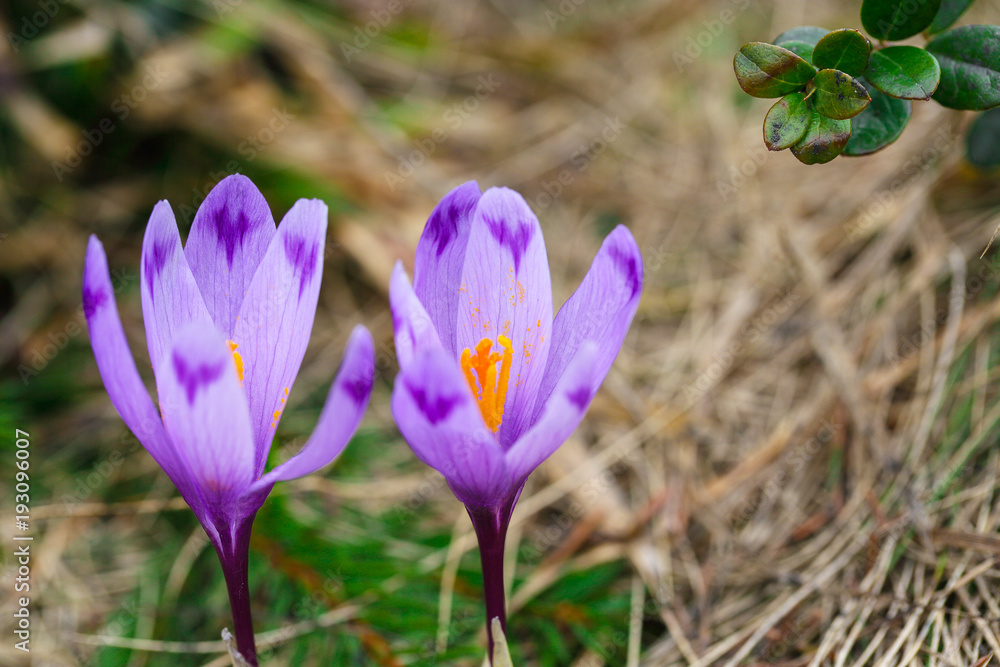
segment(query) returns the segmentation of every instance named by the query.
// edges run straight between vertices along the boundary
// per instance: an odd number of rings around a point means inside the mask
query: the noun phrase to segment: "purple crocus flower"
[[[503,188],[492,188],[481,194],[477,183],[469,182],[450,192],[433,211],[417,246],[412,288],[401,263],[396,264],[389,290],[400,370],[392,395],[392,411],[398,427],[418,457],[443,474],[456,497],[465,504],[477,534],[482,561],[488,630],[493,617],[505,624],[502,562],[504,541],[511,514],[528,475],[573,433],[618,353],[637,308],[642,286],[642,257],[628,229],[620,225],[608,235],[581,285],[553,318],[552,292],[544,242],[539,222],[519,193]]]
[[[183,249],[173,213],[167,201],[156,204],[144,234],[140,271],[141,298],[148,349],[156,381],[159,409],[155,406],[139,375],[120,321],[103,246],[93,235],[88,246],[83,281],[83,303],[95,358],[110,399],[127,425],[170,478],[203,525],[221,560],[232,607],[238,649],[251,664],[257,664],[250,610],[248,578],[249,542],[253,518],[276,481],[302,477],[330,463],[342,451],[362,418],[373,384],[374,348],[370,333],[359,325],[352,334],[314,432],[298,454],[265,474],[268,452],[310,337],[320,287],[328,207],[319,200],[298,200],[277,229],[265,199],[247,177],[236,175],[225,178],[212,190],[198,210]]]

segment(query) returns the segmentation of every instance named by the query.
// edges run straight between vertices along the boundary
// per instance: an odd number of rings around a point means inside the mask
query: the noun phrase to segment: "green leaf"
[[[764,141],[770,151],[779,151],[788,148],[795,144],[804,136],[812,117],[812,112],[808,107],[803,92],[788,94],[772,106],[764,119]]]
[[[941,68],[934,56],[919,47],[911,46],[891,46],[874,52],[871,57],[868,69],[865,74],[866,78],[875,88],[890,96],[905,99],[930,99],[941,79]]]
[[[950,27],[971,5],[974,0],[942,0],[941,6],[931,25],[924,30],[927,35],[932,35],[942,32]]]
[[[984,110],[1000,105],[1000,26],[990,25],[970,25],[956,28],[940,34],[927,44],[926,49],[937,58],[941,68],[941,82],[932,97],[944,106],[955,109]]]
[[[812,57],[814,46],[813,44],[806,42],[793,40],[782,43],[780,46],[793,52],[807,62],[812,64]]]
[[[774,44],[781,46],[792,51],[811,64],[813,51],[819,40],[830,32],[826,29],[814,26],[799,26],[783,32],[775,39]]]
[[[814,109],[828,118],[840,120],[848,119],[861,113],[870,103],[870,98],[865,88],[857,80],[843,72],[833,69],[823,69],[818,72],[814,79],[813,105]]]
[[[917,34],[931,25],[941,6],[943,0],[864,0],[861,9],[861,19],[863,27],[873,37],[880,40],[899,41]]]
[[[832,160],[843,151],[850,137],[851,129],[851,121],[831,119],[813,110],[811,120],[806,133],[800,141],[791,147],[791,151],[800,162],[808,165],[825,163]]]
[[[799,26],[790,29],[782,33],[774,40],[774,44],[779,45],[783,45],[788,42],[796,41],[811,44],[814,48],[818,41],[830,32],[829,30],[815,26]]]
[[[911,116],[912,103],[908,100],[891,97],[879,91],[863,78],[858,78],[859,82],[867,88],[872,102],[865,111],[851,119],[851,136],[843,152],[844,155],[853,156],[868,155],[881,149],[897,140],[905,128]]]
[[[1000,169],[1000,108],[981,113],[970,128],[966,140],[966,154],[969,162],[978,168],[985,170],[991,170]]]
[[[819,69],[832,69],[839,70],[853,77],[862,76],[867,66],[872,47],[868,39],[857,30],[851,29],[840,29],[829,33],[825,36],[815,45],[810,62]]]
[[[775,45],[759,42],[753,42],[743,46],[734,58],[734,67],[739,84],[745,92],[755,97],[767,98],[780,97],[788,93],[800,90],[817,72],[810,64],[790,50]]]

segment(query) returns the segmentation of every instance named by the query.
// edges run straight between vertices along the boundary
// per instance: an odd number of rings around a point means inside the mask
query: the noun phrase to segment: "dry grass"
[[[610,225],[625,222],[646,252],[646,288],[635,326],[585,425],[530,481],[515,515],[510,551],[520,582],[510,598],[513,617],[562,577],[607,561],[626,560],[632,574],[617,594],[631,596],[632,620],[603,652],[583,648],[572,665],[908,665],[969,667],[1000,650],[1000,482],[998,363],[1000,356],[1000,254],[982,251],[1000,219],[1000,185],[962,166],[960,130],[968,118],[922,103],[901,142],[874,157],[806,169],[786,153],[765,155],[759,131],[766,103],[740,97],[729,60],[740,42],[766,38],[796,24],[854,25],[857,3],[761,2],[584,3],[551,31],[544,8],[528,3],[465,4],[427,1],[409,5],[400,19],[427,26],[431,46],[383,34],[347,64],[339,47],[380,3],[357,3],[349,13],[357,24],[314,10],[246,2],[221,18],[236,35],[219,32],[212,3],[197,5],[206,25],[159,42],[143,32],[126,4],[80,3],[82,16],[44,37],[61,47],[0,56],[0,67],[31,69],[82,58],[117,29],[142,47],[137,84],[146,65],[170,73],[124,123],[146,134],[190,137],[229,153],[287,106],[296,118],[240,169],[290,169],[337,192],[321,306],[299,386],[302,397],[325,385],[352,325],[364,321],[377,336],[383,378],[366,423],[390,425],[388,384],[394,373],[385,289],[393,260],[409,260],[422,223],[438,198],[463,179],[516,188],[533,203],[545,229],[557,304],[571,294]],[[163,175],[143,164],[124,170],[105,152],[103,169],[58,185],[46,170],[80,131],[28,84],[8,95],[8,117],[31,155],[26,172],[0,174],[0,217],[15,223],[0,246],[0,262],[15,299],[0,323],[2,356],[11,371],[74,318],[84,238],[95,230],[112,252],[112,266],[136,266],[142,217],[156,198],[204,187],[210,178],[175,166]],[[152,606],[174,601],[205,542],[193,532],[164,583],[138,579],[151,530],[179,506],[164,476],[130,503],[36,504],[39,655],[57,665],[83,664],[86,644],[108,640],[123,599],[133,593]],[[288,484],[287,497],[326,493],[373,515],[414,496],[429,479],[417,465],[388,481],[378,476],[410,455],[397,441],[368,481],[341,482],[336,472]],[[421,511],[454,528],[451,546],[422,559],[421,569],[441,572],[438,646],[448,644],[457,564],[476,544],[458,506],[438,484]],[[84,428],[114,439],[120,431],[106,400],[95,390],[38,426],[51,442]],[[279,642],[356,617],[359,609],[408,582],[392,578],[380,588],[274,634]],[[673,58],[728,7],[737,21],[683,69]],[[412,175],[390,184],[402,159],[439,130],[447,135]],[[455,127],[447,111],[474,97],[483,76],[500,84]],[[120,305],[134,346],[142,352],[138,297]],[[152,651],[182,647],[154,640],[147,626],[121,644]],[[152,460],[133,456],[121,476],[149,479]],[[225,664],[218,641],[191,646],[211,665]],[[513,559],[516,544],[543,557],[528,571]],[[267,60],[230,45],[243,39],[265,49]],[[553,202],[546,194],[563,170],[567,183]],[[980,19],[997,21],[996,3],[981,2]],[[34,188],[49,204],[28,207]],[[93,389],[93,365],[79,369]],[[5,641],[0,661],[17,657]]]

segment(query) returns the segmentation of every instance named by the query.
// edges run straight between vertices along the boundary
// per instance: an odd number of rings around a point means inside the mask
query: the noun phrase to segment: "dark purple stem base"
[[[247,662],[254,667],[258,665],[251,612],[248,574],[249,564],[249,546],[252,523],[252,517],[236,528],[234,535],[220,533],[220,543],[215,545],[223,570],[229,596],[234,626],[234,633],[239,651]]]
[[[506,534],[513,502],[508,507],[496,508],[480,508],[466,507],[471,519],[479,542],[484,590],[489,657],[492,665],[494,642],[491,626],[493,618],[498,618],[506,634],[506,621],[504,571],[504,550]]]

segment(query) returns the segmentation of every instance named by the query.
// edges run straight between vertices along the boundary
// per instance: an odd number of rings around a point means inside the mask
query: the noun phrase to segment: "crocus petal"
[[[144,235],[140,268],[141,299],[148,349],[153,368],[158,367],[167,351],[171,350],[173,338],[177,330],[190,323],[198,323],[204,326],[212,326],[212,321],[184,254],[173,212],[168,202],[164,200],[159,202],[154,208]]]
[[[484,193],[476,209],[464,263],[458,319],[457,348],[474,350],[483,337],[496,341],[499,335],[507,335],[513,346],[513,358],[503,417],[498,433],[499,442],[505,447],[514,442],[529,425],[547,359],[552,321],[552,299],[550,277],[544,242],[539,222],[522,197],[514,191],[504,188],[491,188]]]
[[[429,349],[442,347],[438,332],[427,312],[411,286],[401,262],[397,261],[391,277],[389,295],[394,328],[396,349],[398,362],[401,368],[408,366],[412,359],[421,352]]]
[[[108,395],[124,422],[168,476],[195,511],[199,512],[203,504],[183,461],[178,459],[171,441],[163,427],[160,416],[147,391],[138,372],[121,323],[103,245],[95,236],[90,236],[84,270],[82,295],[84,312],[97,365]]]
[[[599,353],[594,363],[594,391],[600,385],[616,358],[639,303],[643,278],[643,262],[638,246],[627,228],[618,225],[606,238],[596,256],[590,269],[578,288],[560,309],[555,319],[551,338],[552,344],[547,367],[538,394],[538,402],[535,406],[535,418],[541,413],[546,401],[572,359],[576,356],[584,341],[593,339],[598,345]]]
[[[501,448],[485,424],[476,403],[454,358],[442,349],[432,349],[419,355],[397,375],[391,405],[394,418],[401,432],[419,459],[443,474],[456,497],[468,506],[489,507],[499,504],[509,491],[510,478]]]
[[[256,477],[262,474],[270,444],[306,349],[313,323],[321,280],[324,245],[327,225],[327,207],[321,200],[298,200],[285,216],[251,283],[238,315],[231,339],[235,354],[240,354],[244,372],[244,388],[249,399],[256,454]]]
[[[368,403],[374,379],[374,345],[371,334],[362,326],[356,326],[347,345],[343,361],[331,387],[324,407],[312,435],[298,454],[267,473],[252,486],[254,490],[278,481],[294,479],[312,473],[333,461],[342,451],[357,428]]]
[[[180,458],[185,460],[192,475],[205,497],[220,500],[230,499],[243,492],[252,480],[254,451],[247,400],[240,386],[234,360],[220,331],[189,324],[176,333],[173,346],[155,372],[163,422]]]
[[[236,173],[221,180],[208,194],[195,215],[185,248],[185,254],[205,303],[217,327],[230,339],[243,300],[275,234],[275,223],[264,197],[248,177]]]
[[[600,357],[598,345],[592,341],[585,341],[563,374],[546,404],[538,421],[505,453],[512,479],[521,485],[530,473],[556,450],[574,431],[584,416],[597,387],[594,381],[595,364]]]
[[[425,305],[445,348],[457,358],[461,350],[456,349],[456,331],[460,294],[458,287],[460,283],[473,215],[481,196],[478,183],[471,181],[456,188],[446,195],[432,212],[424,229],[416,250],[413,288],[420,301]]]

